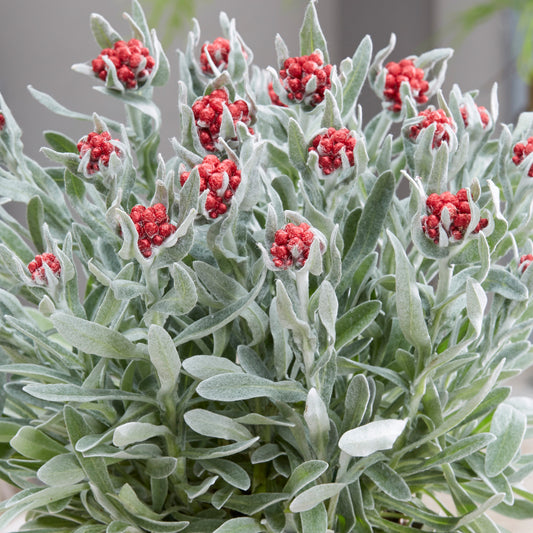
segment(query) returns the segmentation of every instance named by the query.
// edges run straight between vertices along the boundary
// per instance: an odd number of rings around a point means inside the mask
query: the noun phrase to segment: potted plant
[[[158,152],[162,115],[152,98],[156,87],[167,82],[170,66],[154,31],[150,31],[138,1],[132,0],[131,36],[123,37],[101,16],[93,14],[90,25],[101,52],[75,68],[95,79],[98,89],[126,107],[127,123],[68,110],[47,94],[31,88],[32,95],[53,112],[83,120],[79,141],[51,131],[46,132],[48,167],[41,166],[23,154],[20,130],[5,101],[0,99],[0,186],[4,200],[27,204],[27,224],[23,225],[0,207],[1,361],[0,477],[23,490],[1,504],[0,529],[20,513],[27,513],[24,531],[94,533],[323,532],[502,531],[496,514],[533,518],[533,496],[519,485],[533,469],[532,458],[519,452],[533,415],[530,399],[511,397],[506,381],[531,365],[533,254],[532,231],[533,115],[522,114],[516,126],[499,125],[495,89],[490,110],[476,105],[476,92],[463,93],[456,85],[446,98],[440,90],[451,50],[443,49],[393,61],[394,35],[387,47],[373,55],[371,38],[365,36],[351,57],[331,66],[313,0],[308,4],[300,34],[300,51],[290,53],[280,36],[276,37],[277,68],[259,69],[231,19],[221,13],[222,37],[201,46],[197,23],[180,58],[178,97],[181,124],[172,143],[175,156],[165,160]],[[356,100],[367,82],[384,105],[377,117],[366,117]]]

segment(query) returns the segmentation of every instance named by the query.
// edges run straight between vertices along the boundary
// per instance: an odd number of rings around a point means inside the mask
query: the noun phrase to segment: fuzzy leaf
[[[407,423],[407,419],[401,420],[389,419],[371,422],[357,428],[349,430],[342,435],[339,441],[339,447],[346,453],[354,457],[365,457],[377,451],[390,449],[403,431]]]
[[[294,498],[289,507],[292,512],[297,513],[311,510],[320,503],[338,494],[345,486],[343,483],[327,483],[323,484],[317,485],[306,490]]]
[[[202,435],[229,440],[244,441],[251,439],[252,435],[246,427],[228,417],[202,409],[194,409],[184,414],[184,419],[188,426],[196,432]]]
[[[153,324],[149,327],[148,336],[148,352],[152,363],[156,370],[159,380],[161,388],[161,394],[168,394],[175,390],[177,386],[181,365],[180,357],[169,334],[160,326]]]

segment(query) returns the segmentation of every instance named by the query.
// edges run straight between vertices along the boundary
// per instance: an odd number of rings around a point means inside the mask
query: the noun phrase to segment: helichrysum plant
[[[533,267],[533,115],[521,114],[516,126],[498,125],[495,90],[490,110],[476,104],[476,92],[463,93],[456,85],[447,97],[440,89],[452,50],[442,49],[393,61],[394,35],[387,47],[373,55],[370,37],[364,37],[352,57],[332,66],[313,2],[308,4],[300,34],[300,50],[290,52],[280,36],[276,38],[277,65],[264,70],[253,65],[253,55],[226,14],[220,15],[221,37],[202,45],[197,23],[179,60],[178,102],[180,119],[169,160],[159,155],[161,113],[152,98],[156,87],[167,82],[170,65],[136,0],[128,19],[132,34],[122,37],[98,14],[90,22],[99,49],[79,52],[88,62],[74,66],[126,110],[127,122],[71,111],[33,87],[32,95],[53,112],[79,119],[79,141],[49,130],[42,151],[53,163],[44,168],[23,154],[20,130],[4,100],[0,100],[0,187],[3,203],[20,202],[28,206],[25,225],[0,208],[0,339],[0,477],[23,490],[1,505],[0,529],[20,513],[26,513],[25,531],[36,533],[197,533],[500,532],[499,515],[533,519],[533,495],[519,485],[533,470],[533,458],[519,451],[533,419],[532,400],[511,397],[507,381],[531,365]],[[383,103],[379,115],[368,118],[356,101],[365,82]]]

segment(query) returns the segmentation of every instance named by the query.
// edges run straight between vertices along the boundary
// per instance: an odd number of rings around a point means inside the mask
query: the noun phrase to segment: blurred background
[[[398,61],[408,55],[421,53],[435,47],[455,47],[443,88],[445,96],[456,82],[463,91],[479,89],[478,104],[488,106],[492,85],[497,81],[500,107],[499,122],[514,123],[518,115],[532,106],[533,52],[533,0],[355,0],[320,0],[317,7],[323,30],[328,41],[331,62],[338,65],[344,57],[351,56],[365,34],[371,34],[375,52],[388,44],[391,32],[397,34],[397,46],[389,60]],[[15,2],[0,0],[0,90],[22,129],[27,155],[47,165],[39,150],[44,143],[42,132],[47,129],[61,131],[76,141],[89,132],[87,123],[55,116],[35,101],[26,89],[28,84],[51,95],[69,109],[86,113],[94,113],[123,121],[122,109],[115,102],[90,89],[97,82],[70,70],[71,64],[92,60],[100,51],[90,32],[89,17],[93,11],[103,15],[127,40],[130,36],[128,26],[121,16],[122,12],[130,9],[130,0],[93,0],[86,2],[67,0],[19,0]],[[139,0],[164,43],[173,71],[168,86],[156,90],[155,99],[163,113],[161,151],[166,158],[172,153],[168,139],[178,134],[177,87],[177,47],[184,50],[191,16],[196,16],[201,26],[201,42],[214,40],[220,33],[217,14],[222,10],[237,21],[237,29],[254,53],[256,64],[262,67],[275,64],[274,36],[279,32],[287,44],[291,55],[299,55],[298,36],[307,0]],[[374,94],[367,90],[360,98],[364,119],[368,121],[381,107]],[[533,396],[533,378],[530,373],[513,382],[514,394]],[[506,527],[514,533],[533,531],[533,524],[510,520]],[[0,500],[6,495],[0,485]],[[529,32],[529,40],[521,38]],[[533,453],[532,445],[525,452]],[[17,529],[15,523],[8,531]]]

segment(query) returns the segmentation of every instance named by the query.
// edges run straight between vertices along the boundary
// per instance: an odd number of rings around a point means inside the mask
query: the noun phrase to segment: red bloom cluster
[[[514,146],[513,151],[514,155],[511,160],[518,166],[527,156],[533,152],[533,137],[529,137],[525,143],[518,143]],[[528,176],[533,178],[533,164],[529,167]]]
[[[455,196],[450,192],[445,192],[441,194],[434,193],[429,196],[426,201],[426,206],[428,214],[422,218],[422,227],[424,231],[435,243],[439,243],[439,225],[441,225],[441,215],[443,208],[447,208],[450,216],[450,224],[448,228],[443,226],[448,236],[458,240],[462,239],[471,220],[471,213],[466,189],[460,189]],[[482,217],[472,233],[477,233],[488,225],[488,220]]]
[[[274,90],[273,83],[269,81],[268,87],[268,91],[270,99],[273,105],[276,105],[282,107],[288,107],[287,105],[282,102],[277,94]]]
[[[117,155],[121,155],[119,149],[110,142],[111,136],[109,132],[104,131],[100,134],[96,132],[91,132],[85,137],[80,140],[77,145],[77,148],[80,154],[80,160],[90,150],[90,159],[87,165],[87,174],[93,174],[101,169],[99,165],[108,166],[111,155],[114,151]]]
[[[533,254],[528,254],[520,257],[519,264],[519,268],[522,273],[527,269],[533,260]]]
[[[5,119],[4,115],[0,112],[0,131],[2,131],[5,126]]]
[[[298,102],[304,100],[312,105],[316,105],[323,101],[326,89],[331,89],[331,83],[330,77],[332,66],[328,64],[323,66],[323,60],[320,54],[314,53],[308,56],[294,57],[286,59],[282,68],[279,73],[281,81],[287,93],[287,97]],[[317,81],[316,88],[312,93],[307,92],[306,87],[312,76],[315,76]]]
[[[131,39],[127,42],[120,40],[115,42],[113,48],[107,48],[103,49],[97,58],[92,61],[92,68],[98,78],[105,81],[108,73],[108,67],[104,61],[103,56],[107,56],[116,68],[118,78],[126,88],[131,89],[137,88],[138,84],[142,84],[153,69],[155,62],[148,49],[138,39]]]
[[[418,116],[423,117],[422,121],[415,125],[411,126],[410,133],[410,137],[416,139],[422,129],[428,128],[432,124],[436,124],[436,128],[433,139],[432,148],[439,148],[443,141],[449,143],[449,134],[447,126],[448,126],[455,131],[455,125],[452,119],[445,114],[444,110],[440,109],[434,110],[426,109],[428,110],[421,111]]]
[[[391,101],[390,110],[396,112],[400,111],[402,106],[402,102],[400,94],[400,87],[403,82],[407,82],[410,86],[414,98],[417,103],[422,104],[426,103],[429,99],[425,93],[429,90],[429,84],[424,78],[424,72],[421,68],[416,68],[412,60],[408,59],[403,59],[398,63],[394,62],[390,62],[385,66],[387,73],[385,83],[384,95],[387,100]]]
[[[477,106],[478,113],[479,113],[483,128],[487,127],[489,123],[489,115],[487,109],[483,106]],[[466,106],[461,106],[460,110],[465,127],[468,127],[469,124],[468,119],[468,115],[467,111]]]
[[[230,44],[228,40],[219,36],[211,43],[207,43],[202,46],[200,58],[201,69],[207,74],[214,74],[208,60],[208,54],[211,58],[211,59],[217,68],[226,69],[228,64],[228,60],[230,49]]]
[[[55,255],[51,253],[44,253],[40,255],[36,255],[33,261],[28,264],[28,269],[31,274],[32,280],[37,282],[46,283],[46,275],[45,268],[42,264],[46,263],[57,277],[59,277],[61,269],[61,265]]]
[[[170,223],[165,206],[160,203],[147,208],[142,205],[135,205],[131,210],[130,217],[135,224],[138,235],[138,248],[144,257],[150,257],[152,254],[152,246],[160,246],[166,238],[173,234],[176,230],[176,226]]]
[[[270,249],[273,259],[274,265],[279,268],[286,269],[292,265],[303,266],[308,258],[310,247],[314,239],[314,234],[310,231],[310,227],[307,223],[302,223],[297,226],[289,222],[283,229],[278,230],[275,234],[274,243]]]
[[[219,136],[222,119],[223,106],[227,107],[233,119],[234,124],[239,121],[243,122],[247,125],[251,122],[248,105],[244,100],[240,100],[230,103],[226,90],[222,89],[217,89],[210,94],[203,97],[194,102],[192,109],[198,130],[200,140],[204,148],[209,151],[215,151],[215,144]],[[249,132],[253,134],[253,129],[249,128]]]
[[[205,208],[211,218],[216,218],[220,215],[225,213],[234,194],[241,182],[241,172],[233,161],[227,159],[220,161],[215,155],[209,155],[204,158],[202,163],[197,166],[200,177],[200,193],[209,190],[205,204]],[[191,172],[183,172],[180,177],[180,182],[183,187]],[[224,174],[226,174],[228,178],[226,182]]]
[[[325,134],[318,135],[313,139],[312,146],[307,150],[316,151],[319,155],[319,165],[325,175],[329,175],[335,170],[341,167],[342,161],[340,152],[344,148],[347,157],[351,166],[354,166],[354,158],[353,151],[356,143],[356,139],[350,135],[349,129],[345,128],[338,130],[330,127]]]

